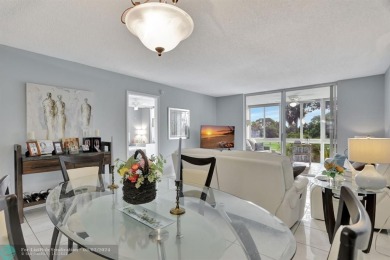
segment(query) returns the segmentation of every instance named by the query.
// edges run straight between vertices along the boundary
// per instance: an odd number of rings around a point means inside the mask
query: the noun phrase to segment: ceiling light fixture
[[[131,1],[134,6],[127,9],[122,14],[121,20],[127,27],[130,32],[139,38],[142,43],[149,49],[158,53],[158,56],[173,49],[183,40],[190,36],[194,27],[193,19],[183,10],[175,6],[178,0],[172,0],[173,5],[166,3],[167,1],[160,0],[157,2],[147,3],[150,1],[147,0],[143,3]]]
[[[289,107],[296,107],[299,103],[299,97],[295,95],[293,96],[289,96],[290,101],[291,101],[289,105],[291,106]]]
[[[133,106],[135,111],[138,110],[140,104],[139,103],[136,99],[133,103]]]

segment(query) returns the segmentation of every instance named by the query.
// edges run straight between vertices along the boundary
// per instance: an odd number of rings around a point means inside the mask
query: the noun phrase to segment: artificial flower
[[[128,168],[124,167],[123,167],[119,169],[118,172],[120,175],[121,176],[123,177],[129,170]]]
[[[338,165],[333,162],[325,162],[324,165],[325,169],[322,173],[332,178],[335,178],[336,175],[342,175],[344,171],[344,168]]]

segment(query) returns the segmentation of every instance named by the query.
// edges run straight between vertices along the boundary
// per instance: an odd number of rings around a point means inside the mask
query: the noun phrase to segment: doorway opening
[[[158,96],[149,95],[145,94],[128,91],[127,96],[127,158],[133,155],[137,149],[142,149],[149,158],[152,154],[156,155],[159,154],[158,149]]]

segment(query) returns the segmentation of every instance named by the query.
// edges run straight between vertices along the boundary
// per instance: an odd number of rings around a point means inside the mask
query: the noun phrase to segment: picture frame
[[[82,145],[82,151],[85,152],[93,152],[93,145],[92,147],[93,142],[93,138],[89,137],[85,137],[87,138],[83,138]]]
[[[63,148],[65,151],[69,151],[69,153],[78,153],[79,149],[79,138],[73,137],[69,137],[71,138],[63,138],[62,141]]]
[[[41,155],[52,155],[54,149],[53,142],[52,140],[37,140],[38,145],[38,149],[39,149]]]
[[[54,152],[54,154],[59,155],[59,154],[63,154],[64,152],[64,150],[61,142],[53,142]]]
[[[190,137],[190,110],[177,108],[168,107],[168,138],[171,139],[178,139],[180,138],[185,139],[189,139]]]
[[[94,118],[96,118],[96,98],[94,92],[80,89],[76,89],[46,85],[36,84],[27,81],[26,86],[26,104],[27,112],[26,117],[27,125],[26,129],[27,133],[34,132],[36,139],[58,141],[68,137],[82,137],[84,132],[91,132],[94,128]],[[56,109],[50,110],[50,108],[55,103]],[[51,110],[50,113],[43,112]]]
[[[92,140],[92,147],[91,147],[93,152],[101,152],[101,138],[99,137],[93,137]]]
[[[27,143],[26,141],[28,152],[29,152],[29,156],[38,156],[40,155],[40,151],[38,147],[39,147],[37,141],[28,141]]]

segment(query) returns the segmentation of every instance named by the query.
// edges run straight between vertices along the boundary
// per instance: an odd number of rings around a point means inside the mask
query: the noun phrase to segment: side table
[[[375,223],[376,201],[376,194],[383,192],[383,190],[371,191],[358,188],[354,183],[347,179],[348,180],[342,181],[340,186],[336,186],[330,185],[329,181],[325,181],[315,180],[315,185],[322,187],[322,195],[324,216],[326,228],[328,234],[329,242],[332,243],[335,230],[335,221],[333,203],[332,198],[340,194],[340,190],[341,186],[348,186],[352,190],[358,194],[358,196],[363,196],[362,204],[364,205],[367,212],[370,218],[372,229],[369,243],[367,249],[362,252],[369,253],[371,247]]]

